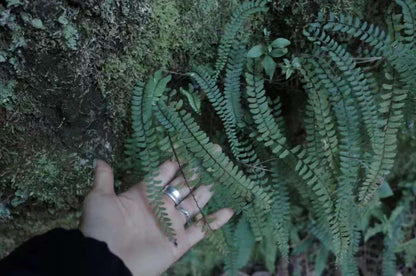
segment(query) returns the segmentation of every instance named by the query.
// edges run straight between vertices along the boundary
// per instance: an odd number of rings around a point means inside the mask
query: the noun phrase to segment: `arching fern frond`
[[[232,238],[232,243],[230,251],[228,255],[225,260],[225,270],[227,275],[238,275],[238,269],[244,266],[248,261],[255,242],[254,237],[251,232],[248,223],[243,216],[237,224],[233,233]]]
[[[339,257],[341,262],[346,259],[351,246],[354,226],[353,217],[354,190],[358,182],[358,176],[360,165],[360,137],[359,130],[360,128],[357,109],[355,105],[351,94],[351,90],[345,80],[334,75],[329,71],[331,70],[328,64],[319,61],[316,64],[320,66],[320,70],[319,77],[330,95],[330,98],[337,121],[338,131],[340,135],[339,145],[340,173],[337,177],[338,186],[336,190],[336,216],[340,224],[340,240],[339,238],[340,253]]]
[[[128,153],[135,162],[134,169],[146,174],[145,180],[146,186],[146,193],[155,214],[159,220],[163,229],[169,238],[174,238],[174,230],[163,203],[163,194],[155,178],[158,174],[157,164],[160,164],[160,152],[158,146],[158,137],[156,131],[155,121],[152,114],[152,108],[154,99],[161,96],[165,90],[167,84],[170,80],[170,76],[163,78],[161,71],[157,71],[154,75],[146,84],[139,82],[133,91],[132,102],[132,110],[133,136],[128,147]]]
[[[266,6],[268,0],[258,0],[256,1],[248,1],[243,3],[235,10],[229,23],[225,27],[224,33],[221,39],[220,44],[218,50],[218,55],[215,67],[215,72],[213,78],[217,79],[219,75],[225,66],[231,50],[233,44],[237,34],[242,28],[244,23],[249,16],[256,13],[261,12],[265,12],[269,9]]]
[[[272,169],[272,183],[274,192],[273,197],[274,200],[271,212],[271,219],[273,230],[273,239],[277,242],[279,250],[284,260],[288,261],[289,247],[289,232],[291,223],[290,218],[290,209],[289,196],[287,184],[285,179],[280,175],[279,170],[282,167],[278,165],[278,162],[273,162],[271,167]]]
[[[367,173],[364,182],[360,188],[359,193],[359,200],[363,203],[369,202],[374,196],[374,194],[383,182],[385,177],[390,171],[393,166],[397,150],[397,134],[401,125],[401,121],[403,117],[403,112],[404,100],[406,99],[407,95],[406,91],[400,88],[391,75],[387,74],[386,76],[391,80],[384,84],[382,88],[381,102],[379,112],[385,117],[380,122],[382,129],[377,132],[377,139],[379,143],[375,144],[375,155]]]
[[[311,109],[307,109],[307,111],[310,115],[308,116],[313,123],[313,126],[307,123],[309,132],[313,135],[316,127],[319,134],[318,141],[314,138],[308,138],[308,144],[314,143],[313,151],[314,151],[318,157],[319,152],[323,152],[326,158],[328,165],[336,172],[338,168],[339,157],[338,140],[335,127],[333,113],[330,107],[328,99],[328,94],[324,85],[318,77],[322,72],[317,63],[312,59],[308,59],[303,65],[301,72],[305,83],[304,88],[308,95],[308,99]],[[322,146],[324,148],[318,148]]]
[[[402,8],[403,20],[403,34],[404,32],[403,41],[405,43],[410,43],[414,45],[416,38],[416,2],[412,0],[397,0],[394,2]]]
[[[160,122],[166,127],[169,132],[179,133],[185,143],[188,150],[196,157],[204,161],[202,166],[218,184],[213,187],[222,186],[221,192],[225,192],[228,199],[234,199],[229,202],[234,211],[240,212],[247,202],[257,201],[260,206],[266,210],[270,210],[270,197],[265,193],[261,187],[257,186],[242,173],[229,159],[224,153],[216,151],[215,145],[210,142],[206,134],[200,130],[190,114],[187,114],[184,110],[176,111],[174,105],[168,106],[161,101],[158,101],[155,107],[155,112]]]
[[[256,138],[266,146],[270,148],[273,154],[281,159],[288,156],[296,162],[295,170],[315,195],[318,199],[320,206],[315,208],[325,211],[320,217],[327,217],[333,236],[334,241],[338,242],[340,233],[338,218],[334,217],[333,208],[334,206],[329,191],[327,187],[329,180],[324,170],[318,168],[319,162],[307,155],[306,151],[299,146],[291,148],[287,145],[286,138],[282,134],[277,124],[272,115],[272,111],[268,104],[267,97],[265,96],[264,83],[261,67],[257,65],[257,61],[250,59],[247,64],[247,70],[245,77],[247,84],[246,90],[249,107],[251,113],[256,127],[259,134]],[[341,252],[337,251],[337,254]]]
[[[234,54],[227,68],[225,89],[224,91],[225,97],[221,92],[208,72],[202,68],[196,68],[190,75],[201,87],[206,94],[209,100],[213,106],[216,112],[222,120],[231,150],[237,161],[246,166],[245,171],[249,172],[248,175],[255,185],[264,188],[267,181],[259,159],[256,153],[250,145],[240,143],[237,133],[237,121],[242,119],[240,100],[241,96],[240,85],[240,79],[244,64],[245,58],[245,46],[240,46],[233,50]],[[266,223],[266,216],[262,215],[264,211],[256,202],[252,205],[247,206],[246,212],[248,220],[252,228],[257,240],[261,240],[263,235],[263,230]]]
[[[385,56],[387,52],[391,50],[392,46],[392,42],[390,36],[386,32],[375,25],[361,20],[357,17],[347,16],[343,14],[340,14],[339,19],[331,12],[328,20],[325,20],[323,15],[319,14],[317,22],[310,25],[311,29],[312,27],[316,33],[311,35],[315,37],[319,35],[320,30],[318,29],[323,28],[323,30],[347,34],[360,40],[367,43],[373,47],[373,51],[369,54],[372,56]]]
[[[224,126],[225,130],[231,150],[233,154],[237,159],[241,159],[241,154],[243,154],[237,134],[236,127],[236,118],[233,116],[234,114],[227,104],[226,98],[223,95],[216,84],[216,82],[210,75],[207,71],[199,67],[189,74],[200,86],[206,94],[214,109],[220,118]]]
[[[377,127],[378,116],[376,104],[373,91],[371,91],[371,87],[367,81],[364,73],[360,67],[358,67],[354,59],[351,55],[345,48],[340,46],[340,45],[323,31],[317,33],[312,27],[309,31],[304,32],[308,39],[312,41],[320,47],[324,51],[329,53],[329,57],[335,64],[340,71],[342,76],[349,88],[352,97],[354,97],[356,102],[360,108],[359,113],[361,113],[363,117],[363,121],[369,136],[373,143],[375,142],[373,138]],[[313,32],[313,36],[309,35]]]
[[[241,126],[243,116],[243,112],[241,104],[241,97],[240,78],[241,78],[246,60],[246,48],[244,44],[240,42],[234,44],[234,46],[232,50],[230,59],[227,65],[225,78],[224,91],[224,97],[225,95],[227,109],[229,109],[235,119],[236,124]]]

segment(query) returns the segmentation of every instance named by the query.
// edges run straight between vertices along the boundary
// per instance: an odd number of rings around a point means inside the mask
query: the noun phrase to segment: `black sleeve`
[[[106,243],[90,238],[85,237],[79,230],[67,230],[59,228],[50,231],[45,234],[32,238],[23,244],[0,262],[0,275],[5,276],[35,276],[52,275],[56,276],[65,275],[98,275],[131,276],[132,274],[120,259],[110,251]]]

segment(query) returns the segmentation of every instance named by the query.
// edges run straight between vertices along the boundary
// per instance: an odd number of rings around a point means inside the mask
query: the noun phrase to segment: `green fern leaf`
[[[258,0],[256,1],[249,1],[245,2],[238,7],[234,12],[230,21],[225,27],[224,33],[221,39],[220,44],[218,50],[218,56],[215,67],[215,72],[213,78],[217,79],[219,75],[225,66],[231,50],[233,44],[237,34],[242,28],[244,23],[249,16],[256,13],[261,12],[266,12],[268,9],[265,7],[268,1],[264,0]]]

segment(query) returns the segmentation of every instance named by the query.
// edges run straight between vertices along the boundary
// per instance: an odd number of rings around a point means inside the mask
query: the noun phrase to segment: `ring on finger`
[[[163,191],[163,193],[170,197],[175,204],[176,207],[182,200],[183,200],[181,195],[179,191],[179,190],[172,186],[168,185],[167,185]]]
[[[176,205],[176,209],[183,213],[185,215],[186,219],[186,224],[188,224],[191,220],[191,216],[190,212],[185,209],[179,205]]]

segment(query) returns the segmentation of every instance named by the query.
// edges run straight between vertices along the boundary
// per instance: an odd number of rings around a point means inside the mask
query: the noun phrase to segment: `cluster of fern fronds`
[[[265,31],[265,42],[248,50],[249,38],[242,31],[247,18],[253,14],[267,11],[267,0],[242,3],[234,13],[225,30],[219,46],[217,61],[212,69],[207,65],[197,67],[187,74],[191,85],[175,89],[169,85],[172,77],[158,70],[146,83],[138,82],[133,94],[132,106],[133,136],[126,145],[130,163],[137,175],[146,175],[147,193],[167,235],[175,236],[161,201],[162,192],[153,184],[158,165],[169,156],[181,162],[186,177],[199,170],[202,177],[187,184],[193,187],[206,183],[214,183],[215,195],[203,213],[227,206],[233,208],[236,214],[232,221],[220,230],[209,234],[207,242],[224,255],[225,268],[232,276],[249,260],[251,252],[259,249],[268,269],[274,271],[278,258],[283,264],[288,261],[300,245],[302,236],[311,236],[323,246],[317,256],[315,268],[318,275],[324,270],[326,262],[333,258],[344,275],[359,275],[359,268],[355,257],[365,239],[371,237],[368,231],[382,208],[381,198],[391,191],[385,179],[393,166],[397,152],[397,135],[403,124],[416,94],[414,77],[416,73],[415,23],[416,3],[410,0],[396,1],[402,12],[391,17],[388,31],[354,17],[341,15],[319,15],[314,23],[305,26],[304,35],[311,42],[299,52],[291,53],[289,41],[281,37],[271,41],[269,32]],[[302,81],[306,100],[304,123],[307,136],[303,144],[295,144],[287,136],[287,127],[282,116],[280,99],[266,92],[265,85],[269,88],[278,64],[283,61],[281,68],[287,77],[294,74]],[[402,200],[391,216],[391,232],[386,233],[383,271],[385,275],[395,275],[395,249],[402,241],[399,234],[412,200]],[[202,93],[207,98],[224,130],[225,141],[220,152],[200,125]],[[354,49],[347,44],[347,40],[360,42],[358,49]]]

